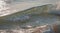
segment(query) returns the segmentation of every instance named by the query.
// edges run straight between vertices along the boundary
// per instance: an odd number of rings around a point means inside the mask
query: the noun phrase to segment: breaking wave
[[[30,19],[30,21],[27,22],[28,23],[22,24],[22,25],[19,25],[19,23],[17,23],[17,26],[16,23],[15,24],[8,24],[8,23],[5,24],[5,23],[0,25],[0,33],[32,33],[34,29],[31,28],[33,26],[34,27],[42,25],[42,24],[45,25],[46,23],[54,23],[55,22],[55,23],[58,22],[59,23],[60,20],[59,19],[60,17],[57,18],[56,14],[55,16],[52,15],[51,16],[49,15],[49,16],[47,16],[43,14],[43,15],[40,16],[38,17],[36,16],[36,17],[34,16],[32,17],[32,19]],[[8,6],[12,3],[10,1],[9,4],[6,3],[7,1],[6,2],[2,0],[0,0],[0,7],[1,9],[0,9],[0,16],[4,16],[8,14],[12,14],[10,12],[13,11],[12,13],[14,13],[14,10],[15,12],[18,10],[17,8],[11,9],[11,7]],[[57,5],[55,9],[60,9],[60,5],[59,5],[60,3],[57,3]],[[23,20],[24,19],[25,20],[24,18],[27,18],[25,17],[22,19]],[[17,20],[18,18],[16,17]],[[15,10],[15,9],[17,9],[17,10]],[[14,25],[16,25],[15,27]],[[23,28],[25,28],[24,30]],[[9,0],[12,1],[12,0]],[[16,21],[16,20],[13,20]],[[1,21],[1,19],[0,20]],[[19,20],[21,20],[19,19]],[[27,26],[29,26],[27,27]],[[28,29],[28,28],[30,28]],[[13,18],[14,18],[14,17]],[[29,19],[29,18],[28,18]],[[11,22],[12,23],[12,22]],[[13,26],[12,26],[13,25]],[[30,29],[31,28],[31,29]]]

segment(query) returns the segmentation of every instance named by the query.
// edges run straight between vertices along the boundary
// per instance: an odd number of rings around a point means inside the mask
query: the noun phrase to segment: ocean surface
[[[52,14],[46,14],[46,13],[40,15],[38,14],[38,15],[34,14],[31,16],[31,19],[29,21],[27,21],[27,23],[21,24],[19,23],[16,24],[16,23],[15,24],[12,24],[12,21],[11,24],[0,24],[0,33],[31,33],[31,31],[30,30],[28,30],[28,26],[31,26],[33,28],[33,27],[37,27],[42,25],[46,25],[46,24],[53,25],[53,24],[59,24],[60,23],[60,15],[58,15],[59,13],[58,14],[56,13],[56,14],[54,14],[52,13]],[[25,10],[32,7],[41,6],[45,4],[46,5],[46,4],[53,4],[56,3],[57,0],[53,1],[52,0],[48,0],[48,1],[47,0],[45,2],[41,0],[42,2],[40,3],[40,0],[5,0],[5,1],[0,0],[0,7],[2,8],[0,9],[0,16],[2,17],[2,16],[4,16],[15,13],[23,10]],[[49,1],[52,1],[52,2],[49,2]],[[57,7],[58,10],[59,8]],[[58,0],[59,1],[59,0]],[[53,2],[54,2],[54,3]],[[18,6],[18,7],[17,7]],[[53,15],[52,14],[53,14]],[[0,22],[1,22],[1,21]]]

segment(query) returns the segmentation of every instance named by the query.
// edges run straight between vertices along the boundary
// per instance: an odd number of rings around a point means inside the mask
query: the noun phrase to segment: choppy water
[[[33,27],[31,28],[36,27],[43,25],[50,24],[50,25],[55,23],[57,23],[55,24],[60,23],[60,18],[59,20],[60,16],[56,16],[52,15],[48,16],[47,14],[47,16],[43,15],[41,16],[34,16],[30,19],[31,20],[26,23],[22,24],[17,23],[19,24],[17,25],[13,24],[15,25],[8,24],[4,25],[5,24],[1,25],[0,26],[0,33],[32,33],[32,31],[28,30],[28,26],[32,26]]]

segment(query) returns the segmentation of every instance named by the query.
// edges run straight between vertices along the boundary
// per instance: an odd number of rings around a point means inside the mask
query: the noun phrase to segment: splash
[[[3,0],[0,0],[0,16],[2,16],[8,14],[9,10],[8,4],[5,4],[7,3]]]
[[[12,4],[13,1],[11,0],[0,0],[0,16],[3,16],[8,15],[12,13],[17,12],[16,8],[17,9],[18,8],[13,7]],[[12,11],[12,12],[11,13],[11,11]]]

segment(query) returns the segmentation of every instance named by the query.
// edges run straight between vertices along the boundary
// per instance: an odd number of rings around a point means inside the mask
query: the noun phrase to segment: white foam
[[[60,10],[60,1],[59,1],[57,2],[56,3],[56,10]]]

